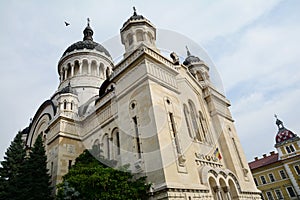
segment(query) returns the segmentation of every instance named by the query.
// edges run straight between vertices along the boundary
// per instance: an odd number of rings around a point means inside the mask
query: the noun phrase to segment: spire
[[[279,120],[277,115],[275,113],[274,117],[276,118],[276,125],[277,125],[279,130],[284,128],[283,123],[281,120]]]
[[[90,20],[91,19],[87,18],[87,27],[85,28],[83,32],[84,36],[83,40],[89,40],[93,41],[93,36],[92,38],[93,34],[93,31],[90,26]]]
[[[186,45],[187,55],[188,56],[192,55],[191,54],[187,46]]]
[[[136,16],[137,16],[137,14],[135,6],[133,6],[133,11],[134,11],[133,15]]]

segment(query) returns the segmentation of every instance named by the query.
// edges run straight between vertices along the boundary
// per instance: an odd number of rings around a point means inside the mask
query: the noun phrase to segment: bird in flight
[[[65,21],[64,24],[65,22],[65,26],[69,26],[71,24]]]

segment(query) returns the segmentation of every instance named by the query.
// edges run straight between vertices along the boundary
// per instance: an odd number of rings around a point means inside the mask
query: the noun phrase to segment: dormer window
[[[284,147],[286,148],[286,152],[289,153],[287,154],[295,152],[295,149],[292,144],[291,145]]]

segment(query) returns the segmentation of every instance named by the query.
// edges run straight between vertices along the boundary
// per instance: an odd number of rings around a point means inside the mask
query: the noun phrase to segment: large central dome
[[[63,54],[64,57],[67,53],[73,52],[71,51],[78,50],[87,49],[94,50],[105,53],[108,57],[112,57],[111,56],[107,50],[100,44],[91,40],[82,40],[84,41],[79,41],[71,45],[67,48]]]
[[[76,50],[82,50],[84,49],[95,50],[99,52],[105,53],[105,55],[111,58],[111,56],[107,50],[100,44],[96,42],[93,41],[93,31],[90,26],[89,24],[89,20],[88,18],[88,23],[86,28],[85,28],[83,32],[84,36],[83,41],[79,41],[73,44],[67,48],[63,54],[64,57],[67,53],[68,53],[72,52]]]

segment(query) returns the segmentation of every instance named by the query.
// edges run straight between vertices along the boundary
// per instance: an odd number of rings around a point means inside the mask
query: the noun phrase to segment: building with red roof
[[[258,189],[262,191],[262,199],[272,200],[279,199],[300,199],[300,138],[295,134],[291,131],[284,127],[283,122],[276,117],[276,124],[278,127],[278,131],[275,137],[275,147],[278,153],[276,153],[273,151],[268,155],[264,153],[262,158],[255,157],[254,161],[250,162],[249,165],[253,175],[256,186],[257,185]]]

